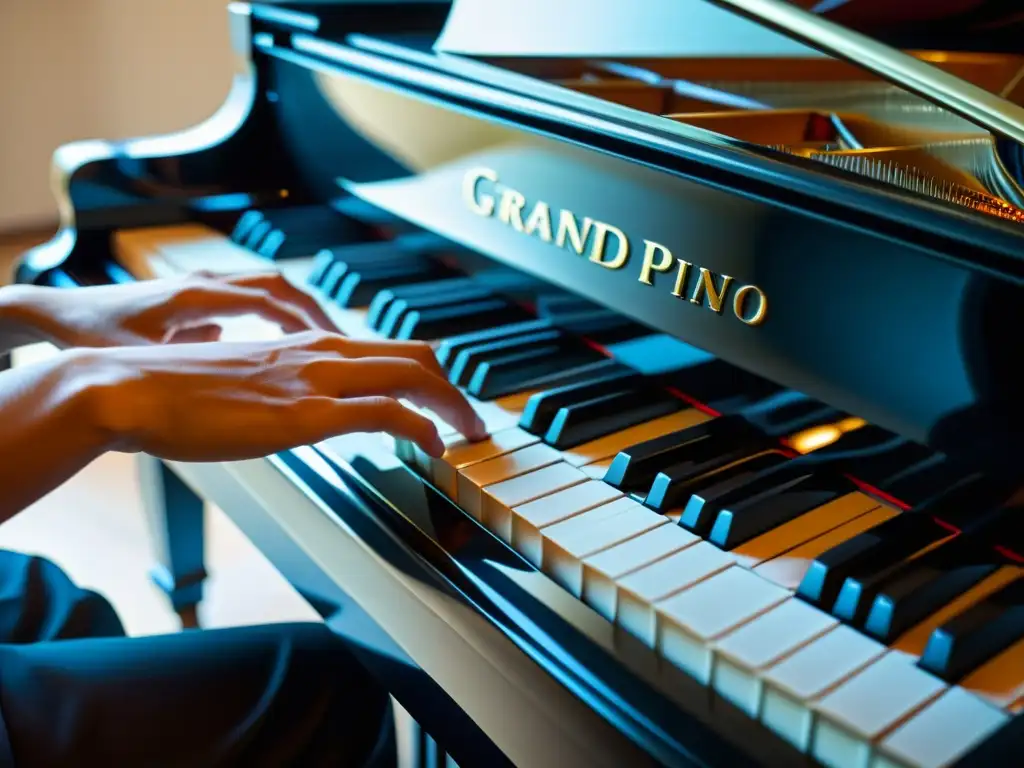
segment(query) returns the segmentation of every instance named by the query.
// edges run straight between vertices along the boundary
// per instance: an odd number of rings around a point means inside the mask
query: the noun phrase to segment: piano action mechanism
[[[53,160],[64,225],[55,240],[23,256],[18,279],[63,286],[143,279],[195,270],[279,270],[319,297],[346,334],[431,341],[451,379],[467,391],[493,436],[470,445],[442,423],[448,454],[434,461],[405,444],[357,434],[252,462],[195,466],[141,459],[152,495],[165,586],[183,611],[202,597],[202,497],[218,502],[337,630],[361,638],[369,665],[450,758],[461,765],[764,765],[890,766],[1001,765],[1024,746],[1024,547],[1019,514],[1024,403],[1015,386],[1012,334],[1024,311],[1024,57],[1012,51],[1021,26],[983,2],[927,24],[885,17],[867,4],[729,0],[358,2],[231,3],[229,18],[239,69],[224,108],[207,123],[174,136],[63,146]],[[232,333],[275,332],[245,323]]]

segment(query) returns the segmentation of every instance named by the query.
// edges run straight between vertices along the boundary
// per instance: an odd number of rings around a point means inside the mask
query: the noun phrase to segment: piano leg
[[[203,583],[207,576],[204,560],[204,502],[175,474],[162,461],[143,454],[138,459],[138,469],[144,508],[150,525],[158,560],[151,574],[157,585],[167,593],[174,609],[181,620],[183,628],[198,627],[197,608],[203,597]]]

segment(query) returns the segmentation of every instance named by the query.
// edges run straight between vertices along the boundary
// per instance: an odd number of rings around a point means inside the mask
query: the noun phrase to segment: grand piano
[[[492,434],[474,445],[440,423],[449,451],[437,461],[386,435],[349,435],[253,461],[204,465],[139,459],[160,562],[154,573],[185,618],[203,597],[202,503],[219,504],[337,632],[349,638],[418,727],[421,764],[473,766],[833,766],[837,768],[1019,765],[1024,724],[1024,556],[1020,504],[1024,402],[1016,385],[1015,335],[1024,318],[1024,59],[1018,52],[1024,22],[1010,2],[783,2],[779,0],[581,0],[326,2],[231,3],[228,14],[238,73],[224,107],[206,123],[176,135],[67,145],[55,152],[53,178],[63,218],[58,235],[21,258],[18,280],[57,287],[122,282],[202,270],[279,271],[317,296],[347,335],[430,341],[450,378],[466,391]],[[228,331],[243,337],[276,331],[245,320]]]

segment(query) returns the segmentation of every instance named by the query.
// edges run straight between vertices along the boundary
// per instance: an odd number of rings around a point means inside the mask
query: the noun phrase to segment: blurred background
[[[58,214],[49,186],[50,157],[57,146],[80,139],[115,139],[172,132],[203,121],[219,107],[229,90],[232,63],[227,32],[227,0],[0,0],[0,283],[9,281],[16,254],[54,234]],[[163,596],[147,577],[153,560],[132,456],[111,454],[100,459],[48,497],[0,527],[0,548],[36,553],[57,561],[77,582],[106,594],[115,604],[131,635],[174,631],[180,624]],[[210,580],[199,618],[205,626],[225,626],[265,621],[315,618],[315,614],[220,511],[212,508],[207,516]],[[15,360],[22,362],[52,351],[44,346],[22,350]]]
[[[227,0],[3,0],[0,4],[0,233],[51,226],[57,213],[49,189],[49,159],[55,147],[73,140],[95,138],[116,139],[174,131],[204,120],[223,102],[231,80],[231,61],[227,33]]]

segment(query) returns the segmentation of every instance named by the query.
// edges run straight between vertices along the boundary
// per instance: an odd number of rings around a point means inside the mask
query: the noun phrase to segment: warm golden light
[[[814,427],[792,435],[786,441],[791,448],[801,454],[806,454],[822,448],[832,444],[847,433],[861,428],[867,424],[862,418],[849,417],[833,424]]]

